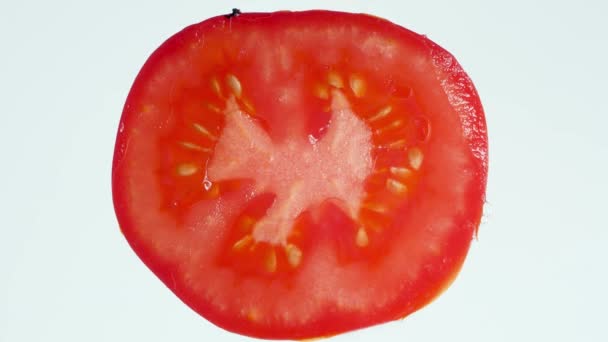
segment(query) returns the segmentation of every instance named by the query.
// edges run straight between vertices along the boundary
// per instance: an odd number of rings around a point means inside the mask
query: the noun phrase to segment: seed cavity
[[[336,88],[341,89],[344,87],[344,83],[340,75],[339,75],[335,72],[330,72],[328,75],[328,82],[331,86]]]
[[[406,193],[407,193],[407,186],[404,184],[396,180],[392,179],[387,179],[386,184],[386,188],[391,192],[394,194],[398,195],[402,195]]]
[[[364,81],[359,77],[355,75],[351,75],[349,82],[351,89],[356,97],[362,97],[365,93],[366,89],[366,85]]]
[[[242,89],[241,84],[239,80],[236,76],[232,74],[228,74],[226,77],[226,82],[228,86],[236,97],[240,98],[242,94]]]
[[[190,176],[194,174],[198,171],[198,167],[196,165],[189,163],[185,163],[177,166],[177,173],[181,176]]]
[[[216,139],[217,141],[217,137],[214,135],[208,130],[203,126],[197,123],[194,123],[193,125],[196,130],[211,140],[215,141]]]
[[[423,152],[418,148],[415,147],[408,150],[408,159],[410,164],[413,169],[417,170],[421,167],[423,160],[423,156],[424,158]]]
[[[381,109],[367,120],[368,122],[372,123],[381,119],[385,117],[389,114],[390,114],[393,108],[389,104]]]
[[[264,262],[264,265],[267,272],[273,273],[276,271],[277,267],[277,260],[276,251],[272,247],[266,255]]]
[[[285,246],[285,251],[287,256],[287,260],[291,267],[295,268],[296,267],[301,263],[302,256],[302,252],[296,245],[292,244],[289,244]]]
[[[366,231],[363,227],[360,227],[357,232],[356,235],[355,241],[357,246],[360,247],[365,247],[369,245],[369,239],[368,235]]]
[[[248,234],[239,240],[234,244],[232,248],[236,251],[240,251],[247,247],[251,246],[253,244],[254,240],[252,236]]]

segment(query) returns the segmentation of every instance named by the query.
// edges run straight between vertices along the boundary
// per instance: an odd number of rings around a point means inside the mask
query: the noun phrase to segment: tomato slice
[[[153,53],[137,77],[126,102],[117,137],[113,168],[113,194],[117,217],[126,239],[143,262],[187,305],[213,323],[228,330],[255,337],[299,339],[326,336],[402,318],[430,302],[453,281],[464,260],[482,215],[487,171],[487,138],[484,114],[475,88],[453,56],[425,37],[373,16],[325,11],[246,13],[212,18],[178,32]]]

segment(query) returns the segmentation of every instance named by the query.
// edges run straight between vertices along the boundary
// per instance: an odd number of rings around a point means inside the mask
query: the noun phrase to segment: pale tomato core
[[[363,195],[363,182],[372,170],[371,149],[371,132],[364,122],[354,114],[340,91],[334,91],[328,128],[326,133],[317,140],[311,135],[293,137],[287,141],[277,142],[273,141],[264,129],[245,113],[238,108],[233,98],[229,99],[230,105],[226,106],[226,122],[209,164],[207,176],[210,182],[234,179],[253,179],[255,183],[251,196],[267,192],[276,193],[276,199],[263,218],[254,225],[253,238],[257,241],[263,241],[275,244],[286,244],[288,235],[297,217],[305,210],[319,204],[328,199],[336,200],[343,204],[348,214],[355,220]],[[290,120],[290,113],[285,113],[285,120]]]

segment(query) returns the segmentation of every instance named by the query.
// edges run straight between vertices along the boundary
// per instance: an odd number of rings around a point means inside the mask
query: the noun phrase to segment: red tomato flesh
[[[366,15],[321,11],[248,14],[215,17],[182,30],[159,47],[144,65],[129,94],[120,123],[113,164],[113,194],[117,217],[124,235],[139,257],[182,301],[211,322],[230,331],[255,337],[299,339],[326,336],[401,318],[427,304],[451,283],[461,267],[482,215],[487,171],[487,138],[483,111],[473,84],[453,57],[431,40],[382,19]]]

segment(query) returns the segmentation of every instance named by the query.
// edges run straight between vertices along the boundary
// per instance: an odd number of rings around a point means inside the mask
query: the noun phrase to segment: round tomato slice
[[[483,111],[473,84],[451,54],[426,38],[382,19],[366,15],[321,11],[302,12],[246,13],[215,17],[187,28],[172,37],[153,53],[139,74],[126,101],[118,133],[113,164],[113,194],[117,217],[124,235],[139,257],[182,301],[211,322],[230,331],[255,337],[299,339],[326,336],[401,318],[426,305],[452,282],[463,262],[482,216],[487,170],[487,137]]]

